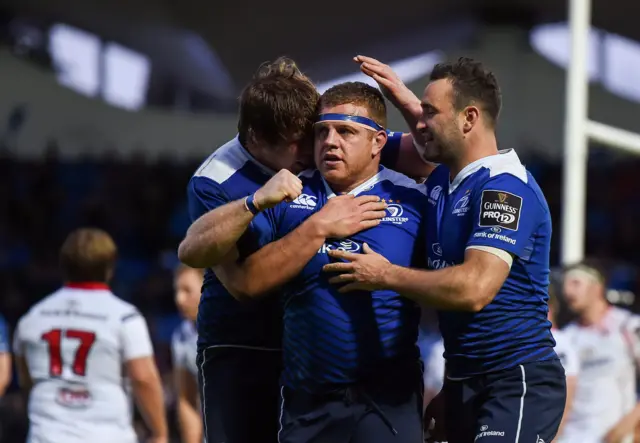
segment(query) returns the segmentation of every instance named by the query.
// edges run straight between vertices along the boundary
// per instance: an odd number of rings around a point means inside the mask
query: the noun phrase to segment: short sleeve
[[[553,333],[556,344],[555,350],[565,370],[566,377],[573,376],[577,376],[579,371],[579,357],[575,349],[571,344],[567,335],[561,331],[554,331]]]
[[[479,189],[475,189],[470,202],[473,227],[470,237],[467,242],[467,247],[476,246],[490,247],[500,249],[524,260],[529,260],[535,243],[534,235],[545,220],[549,215],[532,188],[515,176],[508,174],[502,174],[489,180]]]
[[[126,315],[121,320],[121,336],[123,359],[127,361],[139,358],[153,356],[154,354],[153,349],[146,321],[142,315],[136,311]]]
[[[225,204],[230,202],[228,195],[218,183],[206,177],[197,177],[192,177],[188,185],[187,193],[188,201],[188,209],[191,220],[193,222],[205,213]]]
[[[398,161],[400,150],[401,142],[403,134],[402,132],[397,132],[387,131],[387,141],[382,150],[381,155],[381,164],[386,167],[393,169],[396,165]]]
[[[6,353],[10,352],[10,346],[9,329],[7,324],[4,318],[0,315],[0,353]]]
[[[174,368],[185,367],[185,360],[184,345],[181,339],[181,332],[179,326],[174,332],[172,336],[171,346],[171,350],[172,360]]]
[[[640,316],[632,314],[628,318],[623,325],[623,334],[628,344],[630,352],[635,359],[636,363],[640,366]]]

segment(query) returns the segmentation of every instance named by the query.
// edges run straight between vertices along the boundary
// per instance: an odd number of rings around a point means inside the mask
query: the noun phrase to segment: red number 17
[[[43,334],[41,338],[48,343],[50,362],[50,372],[51,376],[58,376],[62,375],[62,367],[63,365],[61,351],[61,342],[63,338],[71,339],[75,339],[79,341],[79,345],[77,349],[72,366],[73,373],[80,376],[85,376],[88,355],[96,339],[96,334],[92,332],[72,329],[65,330],[59,329],[53,329]]]

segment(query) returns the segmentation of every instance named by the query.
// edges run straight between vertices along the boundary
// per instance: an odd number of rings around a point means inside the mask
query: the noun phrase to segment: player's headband
[[[315,123],[324,122],[328,122],[345,121],[354,123],[367,129],[377,131],[385,129],[373,120],[367,117],[361,116],[352,115],[336,113],[328,113],[326,114],[320,114],[317,119]]]
[[[585,279],[595,280],[599,283],[604,283],[605,281],[604,277],[599,271],[592,267],[585,265],[580,264],[571,268],[566,272],[565,276],[570,278]]]

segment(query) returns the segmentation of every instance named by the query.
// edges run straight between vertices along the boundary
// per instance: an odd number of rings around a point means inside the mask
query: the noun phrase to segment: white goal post
[[[591,19],[592,0],[569,0],[569,20],[571,49],[570,62],[567,70],[565,114],[565,125],[562,210],[561,259],[563,265],[571,264],[582,260],[584,256],[586,221],[586,205],[588,146],[590,140],[596,141],[604,145],[640,155],[640,134],[638,134],[593,121],[588,119],[588,75],[587,66],[589,34]]]

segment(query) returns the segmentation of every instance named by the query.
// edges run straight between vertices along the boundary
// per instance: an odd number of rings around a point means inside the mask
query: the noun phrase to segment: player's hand
[[[635,428],[637,424],[637,418],[631,413],[622,418],[605,436],[603,441],[606,443],[622,443],[628,435],[633,435]]]
[[[329,256],[335,259],[339,259],[346,260],[346,262],[330,263],[323,267],[323,272],[336,272],[340,274],[329,279],[329,282],[333,284],[345,284],[339,290],[339,292],[346,292],[358,290],[372,291],[384,287],[384,275],[388,271],[390,263],[385,257],[375,252],[365,242],[363,245],[363,254],[357,254],[345,251],[337,250],[332,250],[328,251]]]
[[[378,84],[383,94],[396,108],[403,109],[415,103],[421,102],[410,89],[406,86],[395,72],[387,65],[373,58],[365,56],[359,55],[354,57],[354,61],[360,64],[360,68],[362,72],[375,80]]]
[[[356,197],[350,194],[337,196],[331,199],[315,214],[311,217],[314,223],[318,223],[323,234],[327,238],[345,238],[353,235],[358,232],[378,225],[381,219],[386,216],[385,208],[387,207],[387,203],[380,201],[380,197],[374,196],[362,196]]]
[[[282,169],[275,175],[255,193],[255,203],[260,210],[267,209],[275,206],[283,201],[291,201],[298,197],[302,191],[302,183],[300,179],[288,170]]]
[[[425,442],[429,443],[436,442],[446,442],[447,438],[445,430],[444,413],[445,409],[444,404],[444,394],[441,390],[429,403],[425,411],[424,416]]]

